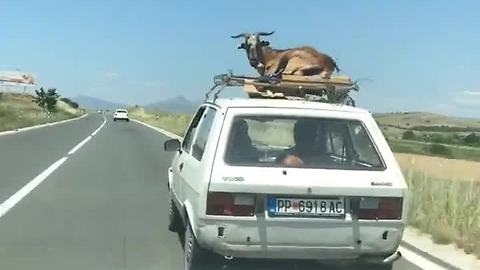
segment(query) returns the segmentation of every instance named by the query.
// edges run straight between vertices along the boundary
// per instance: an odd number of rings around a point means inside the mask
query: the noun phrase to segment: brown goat
[[[273,34],[273,32],[268,33],[262,32],[250,34],[244,33],[231,37],[234,38],[244,37],[246,41],[237,48],[245,49],[251,66],[255,68],[262,75],[271,76],[283,74],[304,76],[319,75],[323,78],[329,79],[334,71],[340,71],[334,60],[329,56],[319,52],[314,48],[307,46],[296,48],[281,50],[277,50],[270,47],[269,41],[260,40],[259,36],[267,36]]]

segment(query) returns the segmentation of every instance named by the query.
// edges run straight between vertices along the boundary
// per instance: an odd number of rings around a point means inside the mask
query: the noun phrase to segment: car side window
[[[201,161],[208,139],[216,112],[214,108],[207,108],[201,119],[192,149],[192,156],[198,160]]]
[[[194,117],[186,133],[183,141],[182,146],[183,151],[190,153],[190,151],[193,141],[198,125],[203,114],[206,108],[207,107],[201,107],[197,112]]]

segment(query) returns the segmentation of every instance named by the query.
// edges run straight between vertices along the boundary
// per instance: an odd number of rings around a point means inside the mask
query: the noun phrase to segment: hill
[[[466,118],[455,117],[447,116],[439,114],[424,112],[402,112],[400,113],[382,113],[374,114],[374,116],[379,125],[386,126],[395,126],[406,129],[416,127],[426,127],[424,126],[433,127],[443,126],[469,129],[480,129],[480,119]]]
[[[109,109],[113,110],[117,108],[125,108],[128,106],[127,105],[119,103],[112,102],[98,98],[93,97],[84,95],[80,95],[71,99],[79,104],[81,108],[82,107],[85,108],[98,110],[99,109]]]
[[[76,117],[81,115],[81,110],[75,109],[71,107],[67,104],[61,101],[58,101],[57,106],[58,111],[54,113],[48,118],[44,111],[34,103],[32,102],[33,96],[29,94],[5,93],[0,93],[0,131],[11,130],[45,123],[54,122]]]
[[[150,109],[155,109],[164,111],[182,113],[191,113],[195,112],[195,111],[201,103],[201,101],[191,101],[180,95],[181,96],[179,96],[154,103],[149,104],[144,107]]]

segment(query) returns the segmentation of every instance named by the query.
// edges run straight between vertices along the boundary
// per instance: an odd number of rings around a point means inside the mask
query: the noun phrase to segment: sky
[[[90,0],[0,0],[0,70],[20,70],[36,74],[39,86],[57,88],[63,96],[87,95],[128,104],[146,104],[181,95],[191,100],[199,100],[212,85],[213,75],[232,70],[236,73],[253,75],[257,73],[249,66],[244,51],[237,50],[239,41],[229,37],[240,32],[275,31],[268,39],[274,48],[286,48],[309,45],[333,57],[344,74],[360,82],[360,91],[354,95],[358,106],[377,112],[402,111],[425,111],[469,117],[480,117],[480,1],[433,1],[414,0],[392,1],[322,1],[318,0],[274,1],[218,1]]]

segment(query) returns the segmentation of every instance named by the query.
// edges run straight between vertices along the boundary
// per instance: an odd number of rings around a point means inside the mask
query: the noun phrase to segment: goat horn
[[[276,31],[272,31],[270,32],[258,32],[257,34],[260,36],[267,36],[271,35]]]
[[[247,33],[243,33],[233,36],[230,37],[232,38],[237,38],[244,37],[245,38],[249,36],[249,34]]]

